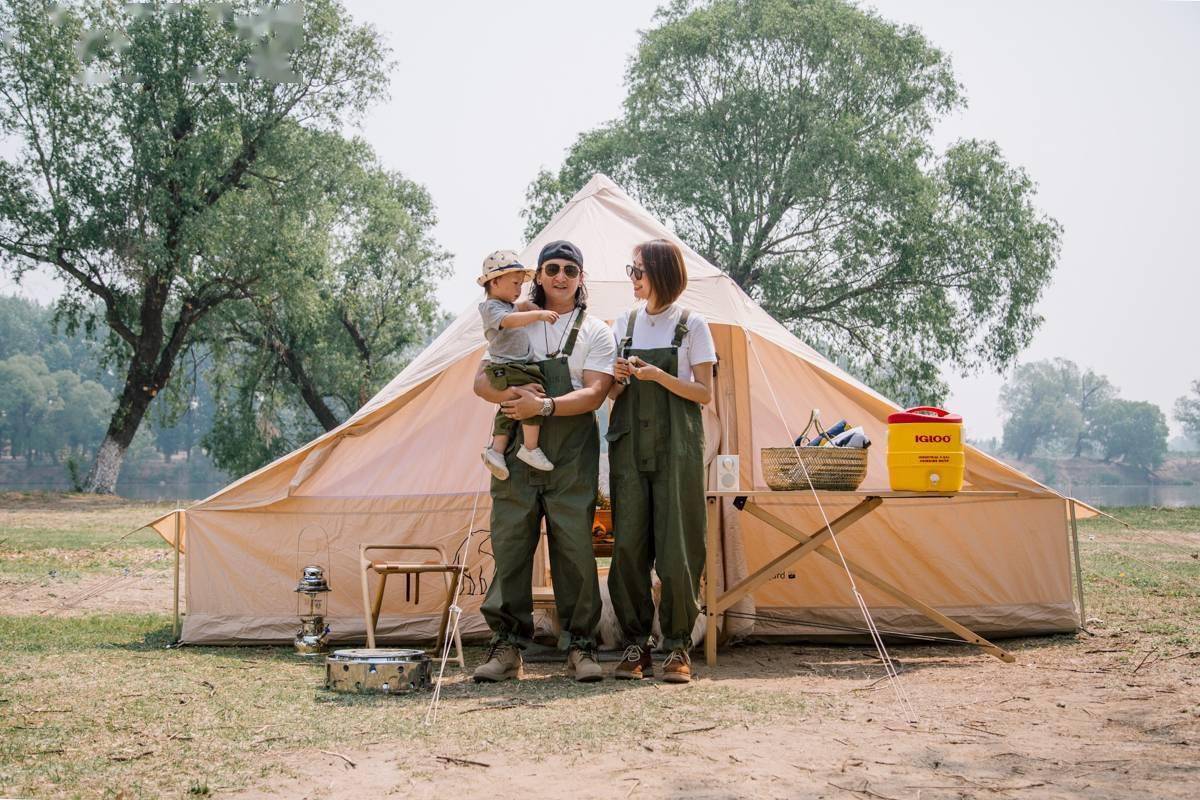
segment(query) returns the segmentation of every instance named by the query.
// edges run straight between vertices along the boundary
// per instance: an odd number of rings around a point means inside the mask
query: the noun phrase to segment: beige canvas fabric
[[[488,477],[476,454],[489,435],[494,409],[470,391],[485,342],[474,301],[404,370],[343,425],[186,510],[186,615],[182,639],[193,643],[289,642],[297,627],[294,588],[304,562],[323,559],[311,552],[314,538],[327,543],[330,623],[335,642],[363,639],[357,561],[359,542],[435,543],[454,559],[472,530],[462,628],[466,637],[486,632],[478,608],[490,578]],[[887,488],[885,418],[896,406],[821,356],[765,313],[727,276],[675,237],[604,175],[596,175],[519,255],[531,264],[547,241],[569,239],[585,252],[590,315],[610,321],[635,302],[624,270],[634,244],[662,236],[681,244],[690,281],[680,302],[709,321],[720,358],[714,406],[706,417],[707,453],[739,453],[742,486],[764,488],[758,448],[790,444],[815,405],[829,418],[846,418],[863,425],[874,441],[864,488]],[[974,449],[968,449],[966,488],[1016,490],[1018,498],[987,502],[965,498],[891,502],[838,537],[848,556],[984,634],[1007,635],[1073,630],[1077,623],[1071,581],[1066,499],[1020,472]],[[730,619],[730,632],[745,634],[820,633],[814,623],[860,626],[862,622],[843,571],[822,559],[806,558],[734,609],[789,617],[785,624]],[[723,543],[718,581],[729,586],[786,548],[790,540],[723,502]],[[385,640],[428,639],[436,633],[440,579],[426,577],[419,606],[406,603],[401,584],[391,582],[378,629]],[[924,632],[933,630],[927,620],[866,587],[864,595],[880,627]],[[761,501],[801,529],[815,530],[821,519],[810,497],[780,496]],[[848,508],[848,498],[826,500],[830,517]],[[174,522],[166,517],[153,526],[173,542]]]

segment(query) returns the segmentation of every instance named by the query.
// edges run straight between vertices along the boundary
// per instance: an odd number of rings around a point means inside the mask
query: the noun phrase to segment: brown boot
[[[602,670],[597,661],[595,652],[573,645],[568,651],[567,660],[567,674],[579,682],[593,682],[602,680],[603,676]]]
[[[640,680],[644,678],[653,676],[652,656],[649,649],[640,645],[634,644],[627,647],[621,661],[615,669],[614,677],[619,680]]]
[[[491,645],[486,661],[476,668],[473,674],[473,679],[475,683],[492,682],[497,682],[513,678],[520,679],[523,675],[523,659],[521,649],[512,643],[505,641],[499,641]]]
[[[663,663],[663,681],[670,683],[689,683],[691,679],[690,658],[686,650],[676,649],[670,652]]]

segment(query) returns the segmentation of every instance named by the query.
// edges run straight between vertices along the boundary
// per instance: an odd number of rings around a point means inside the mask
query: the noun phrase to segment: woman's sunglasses
[[[645,274],[645,270],[631,264],[626,266],[627,275],[631,278],[637,280],[641,280]]]
[[[578,277],[581,271],[580,267],[574,264],[561,265],[557,264],[547,264],[542,267],[543,272],[549,277],[553,277],[557,276],[561,268],[567,278],[573,279]]]

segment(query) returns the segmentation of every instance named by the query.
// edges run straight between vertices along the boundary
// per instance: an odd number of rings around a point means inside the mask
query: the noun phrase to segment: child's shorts
[[[534,384],[544,385],[544,378],[538,365],[521,362],[500,362],[489,364],[486,369],[490,385],[497,390],[502,390],[510,387]],[[499,409],[494,420],[492,435],[511,435],[518,421],[509,418]],[[535,416],[518,422],[522,425],[542,425],[543,416]]]

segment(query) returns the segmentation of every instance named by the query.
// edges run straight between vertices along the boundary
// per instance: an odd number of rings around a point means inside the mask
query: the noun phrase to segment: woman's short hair
[[[664,239],[655,239],[635,246],[634,253],[641,256],[642,266],[649,281],[655,301],[662,306],[672,303],[683,293],[687,285],[687,275],[683,255],[679,247],[674,243]]]

